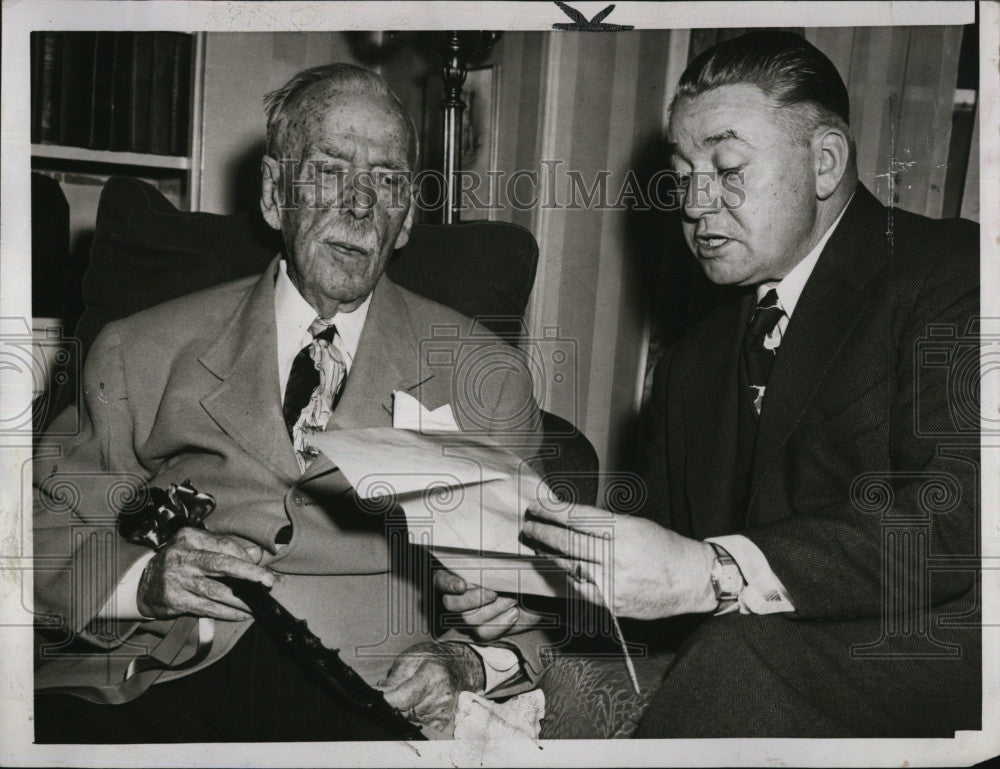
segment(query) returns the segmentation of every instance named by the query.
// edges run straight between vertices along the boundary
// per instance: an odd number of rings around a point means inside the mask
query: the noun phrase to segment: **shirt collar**
[[[310,342],[309,327],[318,316],[316,311],[301,295],[288,276],[286,260],[281,259],[275,281],[275,313],[279,362],[293,359],[300,349]],[[349,370],[355,356],[371,302],[371,294],[352,312],[337,312],[333,318],[337,331],[335,342]]]
[[[779,282],[773,281],[759,284],[756,289],[758,303],[770,289],[774,288],[778,295],[780,305],[785,312],[787,318],[791,318],[800,296],[823,250],[842,218],[850,202],[850,199],[833,223],[828,229],[813,249]]]

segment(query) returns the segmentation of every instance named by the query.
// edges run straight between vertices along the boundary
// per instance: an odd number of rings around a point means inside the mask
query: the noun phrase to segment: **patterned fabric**
[[[537,687],[545,693],[546,713],[541,723],[540,738],[545,739],[612,739],[632,736],[674,656],[639,657],[634,661],[642,693],[636,694],[622,656],[596,656],[570,652],[553,654]]]
[[[772,287],[760,300],[755,309],[754,314],[743,341],[743,353],[750,390],[750,394],[756,413],[760,414],[766,386],[777,352],[776,336],[767,339],[785,313],[781,306],[777,292]]]
[[[318,318],[309,326],[309,332],[314,336],[312,343],[304,347],[294,359],[286,388],[283,406],[284,417],[300,468],[303,472],[318,453],[310,444],[310,435],[325,430],[341,393],[347,368],[340,352],[333,342],[337,330],[331,321]]]

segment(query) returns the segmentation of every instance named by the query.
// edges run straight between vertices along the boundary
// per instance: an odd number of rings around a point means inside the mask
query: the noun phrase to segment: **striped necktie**
[[[777,352],[777,344],[768,345],[765,341],[766,337],[773,331],[786,312],[781,306],[777,292],[772,287],[758,302],[743,341],[743,354],[750,390],[749,394],[757,414],[760,414],[766,386]]]
[[[310,435],[325,430],[342,391],[346,372],[346,367],[341,353],[333,342],[337,330],[331,321],[319,318],[308,327],[314,339],[300,350],[293,361],[286,388],[283,405],[283,416],[302,472],[318,453],[310,444]]]

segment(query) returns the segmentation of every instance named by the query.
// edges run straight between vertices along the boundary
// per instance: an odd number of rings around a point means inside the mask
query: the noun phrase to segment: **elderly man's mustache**
[[[380,243],[379,234],[370,218],[356,219],[344,214],[339,214],[331,226],[324,228],[323,242],[343,248],[360,251],[370,254],[378,250]]]

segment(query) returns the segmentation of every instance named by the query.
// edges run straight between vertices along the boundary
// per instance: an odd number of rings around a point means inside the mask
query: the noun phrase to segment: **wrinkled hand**
[[[271,588],[277,577],[272,571],[257,565],[263,556],[261,548],[255,545],[243,546],[234,538],[191,527],[186,527],[179,530],[169,543],[152,558],[143,571],[137,593],[138,607],[142,615],[159,619],[188,615],[231,621],[250,620],[251,615],[247,606],[233,594],[230,588],[215,578],[232,577],[259,582]]]
[[[443,594],[443,604],[448,611],[459,613],[471,636],[481,642],[491,642],[506,635],[533,627],[540,621],[539,615],[519,607],[515,597],[501,596],[496,592],[473,585],[469,585],[459,576],[447,570],[441,569],[434,572],[434,583],[436,590]]]
[[[399,655],[394,662],[385,681],[379,686],[389,704],[398,710],[411,722],[433,726],[443,731],[449,731],[452,727],[460,691],[481,691],[485,684],[485,674],[482,662],[478,655],[464,644],[455,643],[426,642],[413,645]]]
[[[523,536],[565,557],[554,559],[578,580],[578,590],[590,601],[600,604],[602,591],[614,612],[621,616],[642,619],[655,619],[683,614],[715,611],[718,603],[711,584],[711,572],[715,554],[710,544],[684,537],[645,518],[617,514],[584,505],[577,505],[567,509],[547,509],[543,506],[532,506],[529,511],[542,521],[527,521],[522,527]]]

